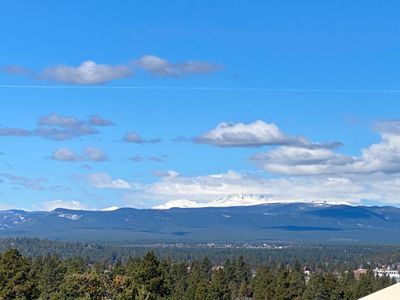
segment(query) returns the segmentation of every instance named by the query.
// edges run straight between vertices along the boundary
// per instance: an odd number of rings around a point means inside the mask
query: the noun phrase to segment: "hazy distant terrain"
[[[199,242],[244,243],[285,242],[339,242],[400,244],[397,238],[400,233],[400,209],[395,207],[377,207],[299,203],[291,203],[283,204],[272,204],[242,207],[208,208],[174,208],[166,210],[124,208],[111,211],[92,211],[57,209],[50,212],[30,212],[18,210],[0,211],[0,237],[22,236],[74,241],[105,241],[121,243]]]

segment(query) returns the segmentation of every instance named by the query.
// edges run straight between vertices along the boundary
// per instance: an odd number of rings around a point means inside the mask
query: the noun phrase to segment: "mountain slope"
[[[308,203],[274,203],[253,206],[237,207],[176,208],[164,210],[123,208],[107,211],[84,211],[59,209],[49,212],[29,212],[17,210],[0,211],[0,237],[13,236],[21,236],[69,240],[104,241],[127,243],[190,242],[242,242],[259,243],[269,241],[285,241],[308,242],[312,241],[329,242],[349,241],[354,242],[385,243],[400,243],[400,209],[395,207],[373,207]]]

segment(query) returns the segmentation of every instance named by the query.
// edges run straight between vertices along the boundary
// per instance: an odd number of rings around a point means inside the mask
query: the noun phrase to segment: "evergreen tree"
[[[288,282],[287,297],[290,299],[296,300],[297,299],[301,299],[305,289],[305,278],[303,270],[300,264],[299,263],[295,263],[294,267],[290,270],[288,277]]]
[[[303,297],[304,300],[329,300],[330,296],[329,292],[325,286],[324,277],[322,273],[315,273],[313,274],[312,274],[304,292]]]
[[[274,299],[279,300],[291,300],[290,296],[288,295],[289,285],[289,274],[290,274],[288,269],[282,266],[278,269],[276,276],[275,282]]]
[[[253,294],[254,300],[268,300],[273,299],[274,294],[273,277],[273,276],[268,268],[264,266],[258,268],[256,272],[256,276],[253,282]]]
[[[32,278],[33,273],[31,270],[31,261],[23,256],[15,249],[10,249],[3,254],[0,259],[0,299],[33,299],[38,297],[38,290],[35,284],[35,278]]]

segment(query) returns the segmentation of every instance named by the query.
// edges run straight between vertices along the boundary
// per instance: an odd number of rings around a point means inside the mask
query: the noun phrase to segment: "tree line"
[[[0,255],[0,299],[116,299],[159,300],[163,299],[178,300],[260,300],[275,299],[279,300],[344,299],[357,299],[394,283],[387,277],[376,278],[371,270],[356,279],[351,271],[341,273],[316,271],[308,277],[304,274],[303,266],[298,263],[277,266],[261,265],[253,269],[243,256],[228,260],[221,265],[214,265],[208,258],[190,261],[176,261],[168,258],[160,259],[152,252],[148,252],[142,257],[132,257],[123,262],[119,260],[112,264],[102,261],[93,263],[78,257],[63,259],[55,255],[40,256],[33,258],[22,255],[17,249],[10,249]]]
[[[341,272],[351,269],[364,268],[395,264],[400,262],[400,247],[396,245],[370,245],[330,244],[285,245],[280,249],[258,249],[241,247],[213,248],[196,244],[186,244],[182,246],[171,245],[167,246],[157,245],[131,245],[77,242],[69,242],[49,240],[44,240],[33,238],[1,238],[0,243],[0,253],[12,248],[18,249],[24,256],[35,257],[53,254],[65,259],[76,257],[82,257],[87,261],[93,263],[100,261],[112,264],[119,260],[125,263],[129,259],[133,257],[142,257],[151,249],[158,258],[170,258],[176,261],[184,261],[201,260],[205,257],[209,258],[214,265],[222,264],[228,259],[233,260],[241,256],[245,257],[251,268],[255,269],[262,264],[266,264],[272,268],[276,268],[280,265],[291,265],[296,262],[322,272]]]

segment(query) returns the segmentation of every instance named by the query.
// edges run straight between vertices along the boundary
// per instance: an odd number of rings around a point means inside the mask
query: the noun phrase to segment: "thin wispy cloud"
[[[45,191],[46,189],[44,185],[47,181],[46,179],[40,178],[32,178],[24,176],[11,174],[7,173],[2,173],[0,176],[4,180],[15,186],[19,186],[27,189],[39,191]]]
[[[136,61],[136,66],[151,73],[151,74],[159,76],[176,77],[180,77],[188,75],[199,74],[205,74],[215,72],[221,69],[221,65],[213,64],[207,62],[195,61],[191,61],[176,63],[171,63],[159,57],[152,55],[145,55]]]
[[[128,158],[132,161],[136,162],[140,162],[144,160],[145,159],[141,156],[138,155],[134,156],[130,158]]]
[[[88,147],[83,150],[83,154],[79,154],[72,150],[68,148],[60,148],[54,151],[50,158],[55,161],[74,162],[103,162],[108,160],[108,156],[100,149],[92,147]]]
[[[15,65],[9,65],[0,68],[0,72],[5,73],[11,75],[30,75],[34,74],[33,70],[23,67]]]
[[[122,137],[122,141],[126,143],[143,144],[149,144],[160,143],[162,139],[158,138],[150,139],[146,139],[139,135],[138,133],[134,132],[128,132]]]
[[[74,138],[98,134],[99,132],[96,127],[103,126],[109,126],[113,124],[111,121],[104,119],[99,116],[95,116],[95,120],[91,117],[87,120],[80,120],[74,117],[61,115],[56,113],[51,114],[40,117],[37,122],[37,128],[31,129],[18,128],[6,127],[0,128],[0,136],[29,137],[40,137],[55,140],[66,140]]]
[[[157,162],[162,162],[166,159],[164,157],[158,156],[151,156],[148,158],[150,161]]]
[[[179,176],[179,173],[173,170],[156,170],[152,172],[152,175],[158,177],[172,177]]]

